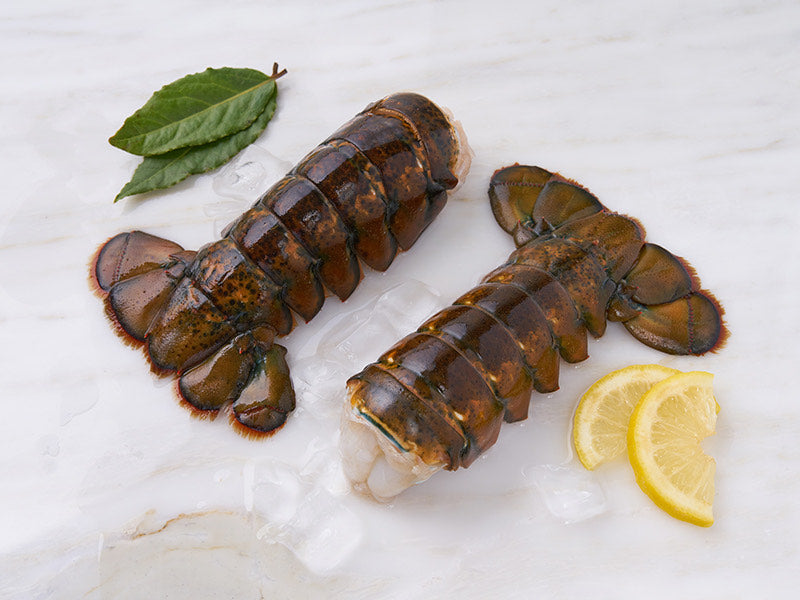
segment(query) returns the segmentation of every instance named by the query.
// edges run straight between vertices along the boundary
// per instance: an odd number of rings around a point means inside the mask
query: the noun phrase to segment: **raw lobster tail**
[[[497,223],[513,236],[518,247],[503,265],[486,276],[484,280],[348,381],[351,407],[343,429],[342,441],[346,472],[356,486],[381,499],[388,499],[442,467],[452,470],[468,466],[496,440],[502,423],[526,419],[531,391],[552,392],[558,388],[559,357],[570,363],[587,359],[587,332],[598,338],[604,333],[607,319],[621,321],[636,338],[661,351],[677,354],[701,354],[716,348],[726,336],[719,305],[709,293],[699,291],[692,269],[661,247],[644,242],[644,232],[634,220],[608,211],[593,195],[575,183],[537,167],[513,166],[494,173],[489,193]]]
[[[216,411],[231,403],[234,423],[252,432],[269,432],[281,426],[296,403],[283,347],[274,343],[274,337],[288,334],[294,326],[294,312],[307,321],[320,312],[327,290],[344,301],[361,281],[360,261],[379,272],[387,269],[400,249],[408,249],[442,209],[450,191],[467,172],[469,155],[459,128],[434,104],[420,95],[401,92],[371,105],[322,143],[270,189],[251,208],[227,228],[222,239],[191,253],[173,242],[138,231],[119,234],[100,247],[91,272],[114,322],[131,338],[144,344],[155,371],[178,372],[180,397],[199,411]]]

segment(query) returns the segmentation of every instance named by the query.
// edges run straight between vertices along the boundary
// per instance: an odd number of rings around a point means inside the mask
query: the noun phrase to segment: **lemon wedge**
[[[677,370],[654,364],[633,365],[610,373],[593,384],[581,398],[574,417],[573,440],[577,455],[581,463],[590,470],[623,454],[626,450],[629,421],[635,406],[644,395],[654,384],[678,373]]]
[[[673,375],[654,385],[642,398],[631,415],[627,440],[629,459],[640,487],[658,506],[674,517],[701,526],[713,525],[712,505],[714,494],[715,461],[701,450],[700,442],[715,431],[717,413],[719,409],[713,394],[712,386],[713,374],[696,371]]]

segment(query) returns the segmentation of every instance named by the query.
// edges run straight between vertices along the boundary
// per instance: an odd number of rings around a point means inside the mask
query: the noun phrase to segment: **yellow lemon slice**
[[[592,470],[624,453],[626,449],[629,420],[635,406],[646,392],[656,383],[678,373],[677,370],[654,364],[647,365],[633,365],[613,372],[600,379],[591,386],[581,398],[574,417],[573,440],[577,455],[580,461],[587,469]]]
[[[656,384],[646,393],[633,411],[628,432],[628,455],[639,486],[658,506],[674,517],[701,526],[713,525],[712,505],[714,496],[715,461],[701,450],[700,441],[715,432],[716,416],[719,409],[713,394],[712,386],[713,374],[698,371],[674,375]]]

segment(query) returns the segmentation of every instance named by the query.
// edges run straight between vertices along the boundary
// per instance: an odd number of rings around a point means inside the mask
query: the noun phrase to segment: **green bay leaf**
[[[252,124],[245,129],[221,139],[202,145],[176,149],[162,155],[145,157],[135,171],[130,181],[126,184],[115,198],[114,202],[126,197],[172,186],[192,174],[202,173],[222,165],[259,137],[274,114],[276,107],[277,89],[275,88],[264,109]]]
[[[165,86],[154,94],[143,107],[136,111],[109,140],[112,145],[134,154],[148,156],[164,154],[175,149],[206,144],[233,134],[250,126],[258,115],[262,114],[276,90],[275,79],[281,75],[273,72],[272,77],[254,69],[225,67],[217,69],[210,68],[200,73],[186,76]]]

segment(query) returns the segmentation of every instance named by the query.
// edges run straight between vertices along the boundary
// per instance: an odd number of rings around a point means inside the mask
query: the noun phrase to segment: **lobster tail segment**
[[[444,109],[439,108],[422,95],[409,92],[394,93],[367,108],[367,112],[398,116],[411,127],[424,148],[430,167],[432,179],[439,185],[450,190],[462,180],[469,166],[469,153],[466,147],[466,139],[459,126]]]

